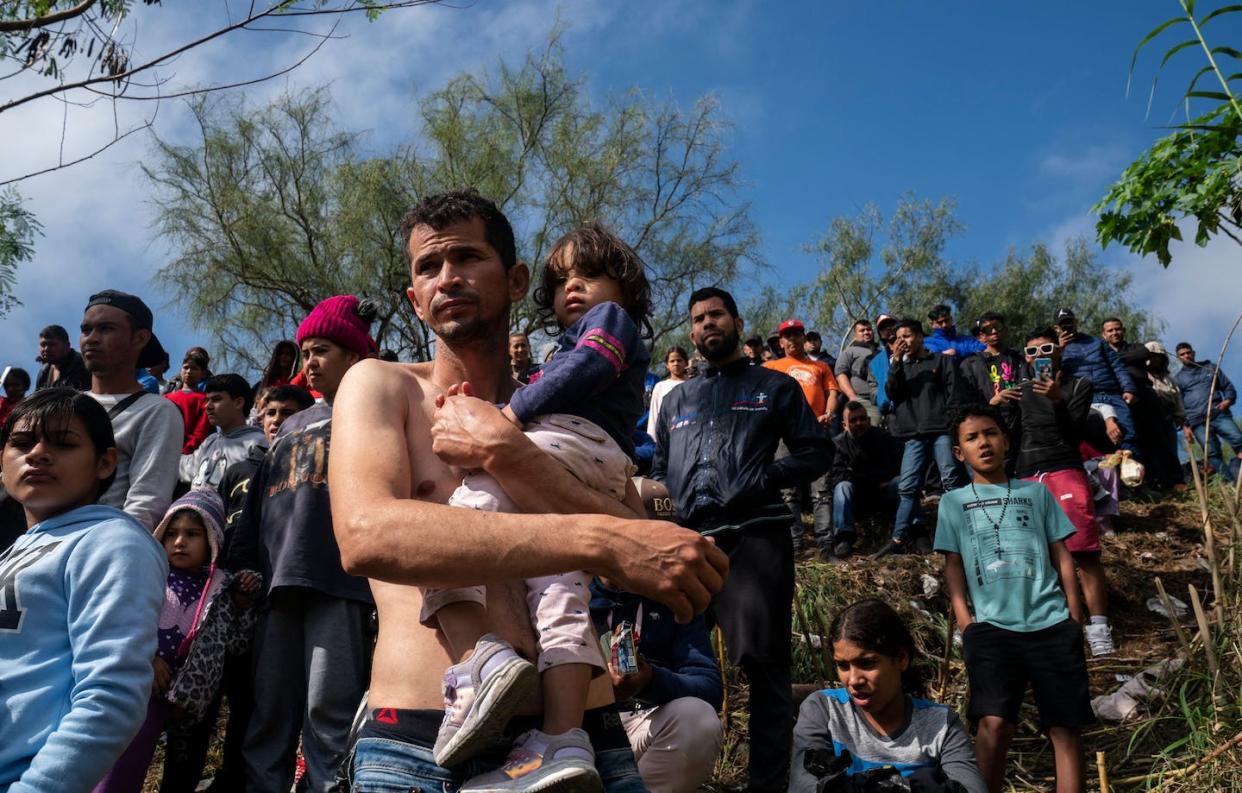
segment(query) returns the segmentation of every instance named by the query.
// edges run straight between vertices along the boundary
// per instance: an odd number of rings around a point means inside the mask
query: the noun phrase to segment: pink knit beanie
[[[369,327],[374,315],[374,309],[368,302],[360,304],[358,298],[352,295],[337,295],[324,300],[317,305],[298,327],[296,337],[299,347],[306,338],[324,338],[354,352],[362,358],[378,355],[378,347],[369,334]]]

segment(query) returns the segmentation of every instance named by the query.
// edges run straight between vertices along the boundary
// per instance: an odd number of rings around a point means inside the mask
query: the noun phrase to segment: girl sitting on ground
[[[958,716],[949,708],[921,698],[922,681],[913,661],[916,651],[912,636],[899,615],[883,601],[869,598],[846,607],[832,622],[828,637],[841,687],[815,692],[802,703],[794,733],[794,748],[789,793],[828,793],[862,790],[882,777],[899,775],[922,784],[917,790],[953,793],[987,793],[969,736]]]

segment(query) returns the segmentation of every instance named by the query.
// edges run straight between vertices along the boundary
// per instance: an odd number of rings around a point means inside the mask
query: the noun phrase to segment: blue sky
[[[785,3],[639,0],[624,3],[479,0],[466,8],[431,7],[386,14],[374,25],[357,18],[341,26],[348,39],[333,41],[290,77],[247,90],[256,104],[285,89],[329,84],[345,126],[370,132],[373,146],[414,135],[416,97],[463,70],[484,68],[542,45],[557,13],[568,28],[563,40],[568,62],[597,96],[633,88],[688,104],[706,93],[716,94],[732,126],[731,153],[740,162],[773,283],[785,286],[813,277],[818,264],[802,250],[836,215],[853,214],[870,202],[888,212],[905,190],[927,198],[956,197],[965,229],[947,251],[952,259],[990,263],[1040,240],[1059,248],[1072,235],[1094,236],[1090,208],[1125,165],[1162,133],[1188,74],[1201,65],[1198,53],[1184,52],[1181,67],[1165,72],[1149,118],[1146,97],[1159,52],[1143,57],[1129,98],[1124,93],[1131,52],[1146,31],[1178,10],[1173,0],[1014,3],[816,2]],[[17,294],[26,304],[1,321],[0,362],[31,365],[38,328],[52,321],[74,329],[88,294],[108,286],[136,291],[160,307],[170,298],[148,280],[167,258],[167,247],[152,234],[148,187],[136,171],[149,143],[138,134],[90,162],[24,183],[20,188],[46,228],[34,261],[22,267]],[[1170,271],[1111,247],[1100,261],[1135,273],[1135,300],[1167,321],[1166,344],[1189,339],[1204,357],[1213,357],[1242,304],[1237,274],[1241,251],[1227,240],[1203,250],[1182,245]],[[304,37],[250,33],[184,57],[164,73],[178,83],[219,82],[253,76],[269,65],[286,65],[309,45]],[[0,178],[56,157],[62,108],[48,105],[0,116],[0,140],[6,140]],[[217,4],[203,4],[193,13],[136,4],[145,52],[203,29],[222,13]],[[82,151],[109,131],[111,111],[72,109],[65,152]],[[174,356],[200,339],[186,318],[167,310],[158,314],[156,330]],[[161,103],[155,127],[165,139],[187,140],[186,113],[174,102]],[[1238,41],[1241,24],[1231,21],[1208,33],[1220,41]],[[1242,344],[1225,361],[1242,378]],[[151,108],[121,107],[122,124]]]

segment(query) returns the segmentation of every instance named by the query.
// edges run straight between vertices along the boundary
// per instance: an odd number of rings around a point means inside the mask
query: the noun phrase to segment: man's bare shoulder
[[[335,401],[337,405],[363,403],[372,404],[379,401],[393,407],[395,401],[402,400],[411,405],[419,404],[434,397],[440,390],[430,382],[431,363],[416,363],[410,364],[387,362],[376,359],[366,359],[350,367],[343,380]]]

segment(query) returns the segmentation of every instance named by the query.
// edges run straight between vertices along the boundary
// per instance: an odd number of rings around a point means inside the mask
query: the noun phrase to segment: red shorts
[[[1077,531],[1065,540],[1066,548],[1072,552],[1097,552],[1101,550],[1091,487],[1085,470],[1081,468],[1072,468],[1037,475],[1026,480],[1042,482],[1049,490]]]

